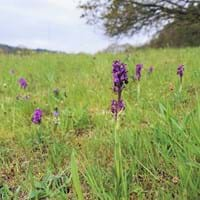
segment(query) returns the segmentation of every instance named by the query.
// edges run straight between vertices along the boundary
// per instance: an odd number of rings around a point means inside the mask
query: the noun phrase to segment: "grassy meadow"
[[[184,49],[164,49],[156,50],[152,49],[136,50],[131,53],[115,54],[100,54],[92,55],[80,54],[76,55],[52,54],[14,55],[0,55],[0,178],[0,199],[5,200],[45,199],[56,200],[64,199],[91,200],[132,200],[149,199],[156,200],[187,199],[196,200],[200,199],[200,48],[188,48]],[[119,119],[116,123],[110,111],[111,100],[117,98],[112,89],[112,62],[118,58],[127,64],[129,82],[123,92],[126,109],[119,115]],[[137,84],[133,79],[136,63],[144,63],[140,85],[140,97],[137,99]],[[42,123],[38,125],[32,123],[31,118],[36,107],[43,111]],[[179,91],[179,78],[176,73],[179,64],[184,64],[185,68],[182,91]],[[28,81],[28,87],[24,89],[20,88],[18,81],[22,77]],[[149,66],[154,66],[155,70],[151,75],[147,74]],[[55,117],[52,112],[58,107],[59,116]]]

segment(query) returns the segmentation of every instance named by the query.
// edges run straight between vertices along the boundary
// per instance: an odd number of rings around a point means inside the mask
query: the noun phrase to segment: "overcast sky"
[[[77,8],[78,0],[0,0],[0,43],[17,46],[23,46],[31,48],[45,48],[53,50],[58,50],[68,52],[78,52],[85,51],[83,52],[93,53],[106,47],[114,41],[104,35],[102,30],[98,29],[97,27],[93,27],[86,25],[84,20],[80,18],[81,11]],[[132,44],[144,43],[149,36],[141,35],[130,38],[125,38],[117,42],[124,43],[128,42]]]

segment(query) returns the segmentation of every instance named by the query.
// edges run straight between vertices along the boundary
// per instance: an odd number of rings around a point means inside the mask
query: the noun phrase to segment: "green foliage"
[[[199,22],[197,23],[190,24],[182,22],[178,22],[176,21],[172,23],[165,26],[163,30],[157,35],[157,38],[153,39],[150,44],[151,47],[179,47],[200,46],[200,24]],[[180,25],[181,23],[181,27]]]
[[[81,190],[81,184],[79,178],[78,172],[78,168],[75,157],[75,153],[73,150],[71,157],[71,171],[73,183],[74,188],[78,198],[76,199],[81,200],[85,199],[83,198],[83,194]]]
[[[67,198],[69,192],[70,186],[71,178],[66,175],[65,172],[61,172],[60,174],[56,175],[50,174],[50,173],[46,175],[39,181],[34,181],[32,190],[29,195],[28,199],[44,199],[49,198],[54,199],[52,198],[62,199]]]
[[[173,0],[128,0],[124,1],[120,0],[98,0],[100,1],[92,0],[84,0],[79,6],[83,11],[82,17],[86,19],[88,24],[92,25],[97,24],[103,25],[106,34],[111,37],[126,35],[130,36],[142,30],[143,31],[161,30],[164,23],[168,24],[179,21],[179,26],[181,27],[185,24],[182,22],[187,22],[187,24],[199,24],[200,18],[200,2],[195,0],[181,0],[177,1]]]

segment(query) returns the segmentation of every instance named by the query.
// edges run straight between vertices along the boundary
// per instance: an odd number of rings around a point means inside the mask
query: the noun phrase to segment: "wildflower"
[[[141,77],[141,71],[143,67],[143,65],[141,64],[137,64],[136,66],[135,79],[139,81],[140,81]]]
[[[118,96],[117,100],[112,100],[111,107],[111,111],[114,115],[116,120],[117,120],[117,116],[120,111],[125,109],[125,106],[123,100],[121,98],[122,94],[122,90],[126,87],[125,86],[128,82],[128,78],[127,74],[126,65],[120,61],[119,60],[115,60],[112,65],[113,67],[112,71],[113,77],[113,90]]]
[[[123,101],[121,99],[119,102],[115,100],[112,100],[111,108],[111,112],[114,114],[116,114],[121,111],[125,109],[125,106]]]
[[[56,126],[60,124],[59,113],[58,108],[56,107],[53,113],[54,119],[54,123]]]
[[[57,107],[56,107],[53,113],[54,117],[58,118],[57,117],[59,116],[59,112]]]
[[[151,66],[148,71],[149,75],[150,74],[154,71],[154,67]]]
[[[184,65],[180,65],[177,69],[177,75],[179,75],[181,79],[182,79],[184,71]]]
[[[28,86],[27,82],[24,78],[20,78],[19,81],[19,85],[20,83],[21,88],[26,89],[27,85]]]
[[[35,124],[40,124],[42,119],[42,114],[43,114],[41,109],[36,109],[33,114],[32,118],[32,122]]]
[[[177,75],[179,75],[180,79],[180,85],[179,92],[183,91],[182,90],[182,79],[184,72],[184,65],[180,65],[177,69]]]
[[[128,78],[127,74],[126,65],[117,60],[113,62],[113,71],[112,69],[113,77],[113,81],[114,85],[113,88],[114,92],[121,92],[125,86],[128,82]]]

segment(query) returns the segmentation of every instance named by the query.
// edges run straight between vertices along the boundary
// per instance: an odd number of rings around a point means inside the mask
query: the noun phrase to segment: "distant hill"
[[[23,46],[20,46],[16,47],[3,44],[0,44],[0,53],[11,54],[19,54],[17,53],[21,54],[20,53],[24,54],[35,53],[62,53],[64,52],[57,51],[53,51],[45,49],[38,48],[36,49],[30,49]]]

